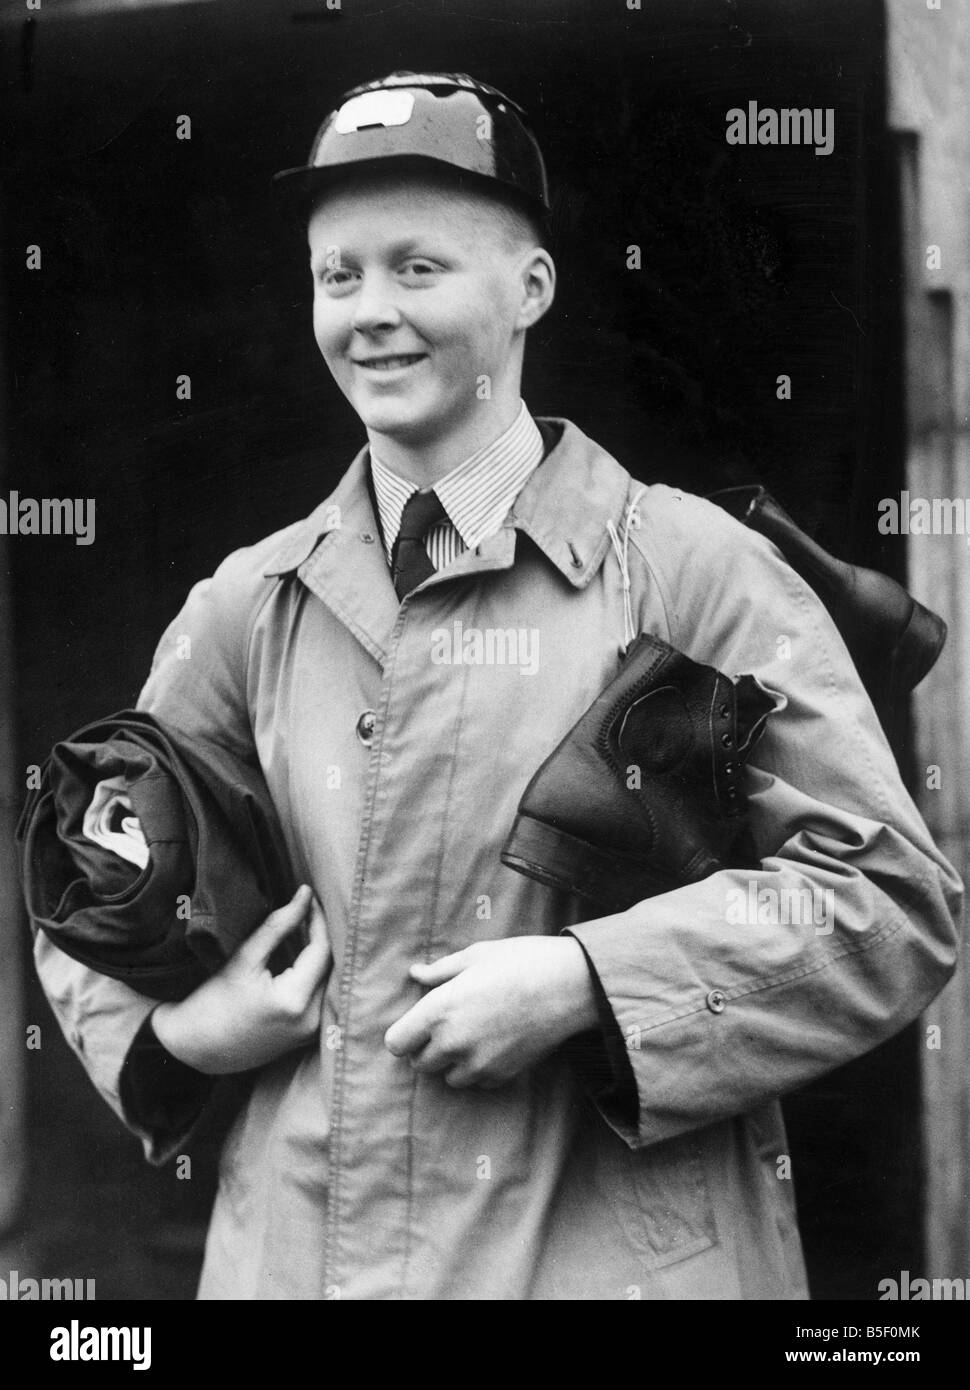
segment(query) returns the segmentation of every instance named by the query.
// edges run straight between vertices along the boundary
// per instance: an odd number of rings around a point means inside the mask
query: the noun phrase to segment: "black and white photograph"
[[[0,6],[0,960],[0,1303],[36,1304],[36,1333],[7,1306],[0,1320],[41,1365],[84,1361],[176,1372],[183,1302],[664,1302],[697,1339],[753,1312],[785,1319],[767,1364],[924,1362],[970,1295],[970,986],[962,955],[970,789],[970,5],[951,0],[6,0]]]

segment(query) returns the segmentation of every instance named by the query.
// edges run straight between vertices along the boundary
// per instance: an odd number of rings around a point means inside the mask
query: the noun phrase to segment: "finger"
[[[395,1056],[404,1056],[415,1053],[428,1044],[432,1036],[433,1008],[428,1006],[427,1000],[431,997],[427,996],[409,1010],[386,1031],[384,1038],[385,1047]]]
[[[320,986],[332,964],[332,953],[322,911],[313,899],[310,916],[310,938],[291,966],[284,987],[302,1006],[306,1006],[314,993]]]
[[[452,1089],[478,1089],[479,1083],[477,1073],[465,1063],[450,1066],[444,1077],[445,1084]]]
[[[431,1041],[427,1045],[408,1057],[409,1064],[416,1073],[427,1075],[437,1074],[445,1071],[455,1063],[453,1054],[445,1053]]]
[[[322,907],[317,898],[313,895],[311,902],[309,925],[309,935],[312,940],[316,936],[328,943],[328,937],[325,914]]]
[[[318,978],[320,969],[326,967],[331,955],[329,936],[323,911],[316,899],[311,898],[308,923],[308,940],[293,964],[293,970],[298,975],[306,972],[308,977],[315,973]]]
[[[324,984],[321,983],[312,993],[304,1006],[301,1018],[309,1036],[317,1032],[321,1026],[325,989]]]
[[[312,896],[310,887],[301,885],[287,904],[271,913],[244,944],[245,957],[252,963],[260,967],[265,966],[277,945],[301,924],[306,916]]]
[[[479,1091],[489,1091],[498,1089],[507,1084],[506,1080],[481,1072],[474,1067],[467,1063],[459,1063],[451,1067],[444,1079],[449,1088]]]
[[[459,974],[468,967],[469,962],[467,949],[441,957],[433,962],[412,964],[409,972],[412,978],[422,985],[430,988],[446,982]]]

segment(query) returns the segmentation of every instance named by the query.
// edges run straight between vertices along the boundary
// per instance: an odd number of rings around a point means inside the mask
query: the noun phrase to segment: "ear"
[[[516,327],[522,329],[531,328],[547,311],[554,300],[556,284],[556,270],[552,258],[545,249],[536,246],[531,248],[523,255],[520,268],[521,299]]]

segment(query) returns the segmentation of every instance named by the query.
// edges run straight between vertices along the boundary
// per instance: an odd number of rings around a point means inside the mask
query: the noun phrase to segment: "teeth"
[[[387,371],[409,365],[420,360],[420,355],[409,355],[382,359],[365,360],[364,364],[368,368]]]

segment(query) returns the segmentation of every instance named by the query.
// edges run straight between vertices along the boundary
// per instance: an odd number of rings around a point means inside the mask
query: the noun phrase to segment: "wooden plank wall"
[[[890,0],[890,123],[898,139],[903,245],[907,415],[907,486],[913,498],[962,499],[965,512],[970,507],[970,174],[970,7],[952,4],[937,10],[911,0]],[[949,625],[949,641],[938,666],[915,695],[914,712],[920,806],[937,841],[965,879],[970,882],[970,535],[910,535],[908,546],[909,587],[942,615]],[[954,980],[925,1014],[922,1056],[926,1272],[928,1278],[964,1278],[970,1270],[970,971],[965,957]]]
[[[9,540],[0,534],[0,1236],[16,1222],[21,1206],[26,1168],[24,1103],[25,1045],[23,954],[25,932],[13,838],[25,781],[15,766],[14,685],[9,576]],[[7,377],[0,352],[0,495],[5,495],[6,460],[4,395]],[[0,291],[0,319],[5,305]]]

